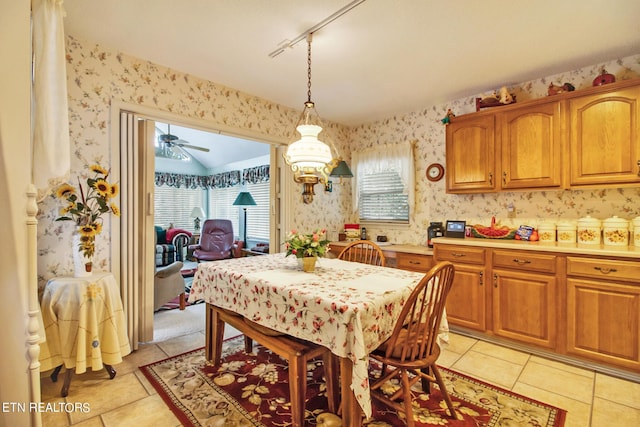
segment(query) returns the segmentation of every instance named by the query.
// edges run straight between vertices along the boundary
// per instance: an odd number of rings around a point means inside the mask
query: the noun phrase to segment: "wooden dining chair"
[[[385,266],[386,262],[385,257],[380,247],[372,241],[366,240],[360,240],[349,243],[338,255],[338,259],[363,263],[372,265]]]
[[[454,274],[454,266],[449,262],[440,262],[431,269],[418,284],[404,305],[390,338],[369,355],[383,365],[380,377],[371,379],[371,397],[405,413],[407,426],[414,427],[411,387],[420,380],[424,392],[429,393],[429,382],[436,382],[450,412],[452,418],[457,419],[456,413],[437,366],[436,362],[440,354],[440,349],[437,343],[439,330],[447,296],[452,285]],[[395,378],[401,386],[398,390],[391,394],[384,393],[382,385]]]
[[[245,335],[245,351],[251,354],[254,340],[288,361],[289,373],[289,382],[292,422],[292,427],[304,427],[307,373],[307,362],[322,356],[329,412],[336,413],[338,406],[339,397],[338,388],[338,364],[336,359],[328,348],[301,339],[295,338],[256,323],[235,312],[207,304],[207,322],[210,322],[210,330],[213,337],[211,347],[206,349],[207,359],[212,361],[215,367],[220,365],[225,323],[233,327]]]

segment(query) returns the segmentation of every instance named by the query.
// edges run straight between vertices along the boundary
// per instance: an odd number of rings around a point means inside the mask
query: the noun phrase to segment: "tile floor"
[[[452,333],[450,343],[441,355],[440,364],[482,380],[567,410],[566,427],[640,427],[640,384],[619,379],[463,336]],[[139,370],[139,366],[172,356],[204,345],[204,331],[190,332],[183,336],[179,330],[176,336],[163,341],[141,345],[139,349],[125,358],[122,364],[116,365],[117,376],[110,381],[105,371],[94,372],[90,371],[81,375],[74,375],[67,398],[60,398],[61,379],[54,385],[49,378],[50,372],[42,373],[42,402],[58,402],[88,404],[89,411],[43,413],[43,427],[70,426],[94,427],[158,426],[176,427],[180,424]],[[204,317],[204,304],[188,308],[191,314]],[[228,331],[229,336],[235,335],[234,331]]]

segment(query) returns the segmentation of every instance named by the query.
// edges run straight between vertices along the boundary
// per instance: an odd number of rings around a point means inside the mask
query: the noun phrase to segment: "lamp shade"
[[[252,206],[257,204],[249,192],[244,191],[239,193],[236,199],[233,203],[233,205],[240,206]]]
[[[335,177],[349,177],[349,178],[353,177],[353,174],[350,169],[346,162],[342,159],[335,168],[331,171],[330,176]]]
[[[193,218],[203,218],[206,216],[202,207],[194,207],[192,211],[190,216]]]
[[[323,167],[331,161],[332,157],[330,147],[318,139],[318,134],[322,131],[322,127],[316,125],[302,124],[297,127],[297,131],[301,134],[301,139],[289,145],[286,154],[287,159],[291,165],[295,165],[300,168],[316,168]]]

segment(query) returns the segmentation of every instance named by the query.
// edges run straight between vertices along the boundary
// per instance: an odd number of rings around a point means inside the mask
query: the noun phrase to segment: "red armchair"
[[[198,245],[189,245],[189,249],[193,251],[193,256],[198,262],[203,261],[211,261],[232,258],[237,250],[237,246],[234,240],[233,226],[230,220],[222,219],[206,219],[203,224]]]

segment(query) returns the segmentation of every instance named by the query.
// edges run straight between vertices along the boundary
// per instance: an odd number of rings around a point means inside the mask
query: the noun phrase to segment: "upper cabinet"
[[[640,183],[640,139],[639,134],[640,113],[638,103],[640,99],[640,85],[605,93],[599,93],[569,100],[569,133],[571,153],[571,186]]]
[[[562,183],[561,169],[563,140],[560,102],[550,99],[543,103],[536,103],[523,108],[511,108],[504,110],[478,113],[459,117],[446,127],[447,193],[466,193],[489,192],[510,189],[559,188]]]
[[[494,191],[496,182],[495,175],[496,164],[495,147],[495,121],[493,115],[468,115],[448,125],[446,135],[446,182],[447,192],[458,193],[483,192]]]
[[[446,127],[447,193],[477,193],[498,191],[579,188],[598,186],[640,185],[640,114],[638,103],[640,99],[640,80],[620,82],[492,109],[457,117]]]

